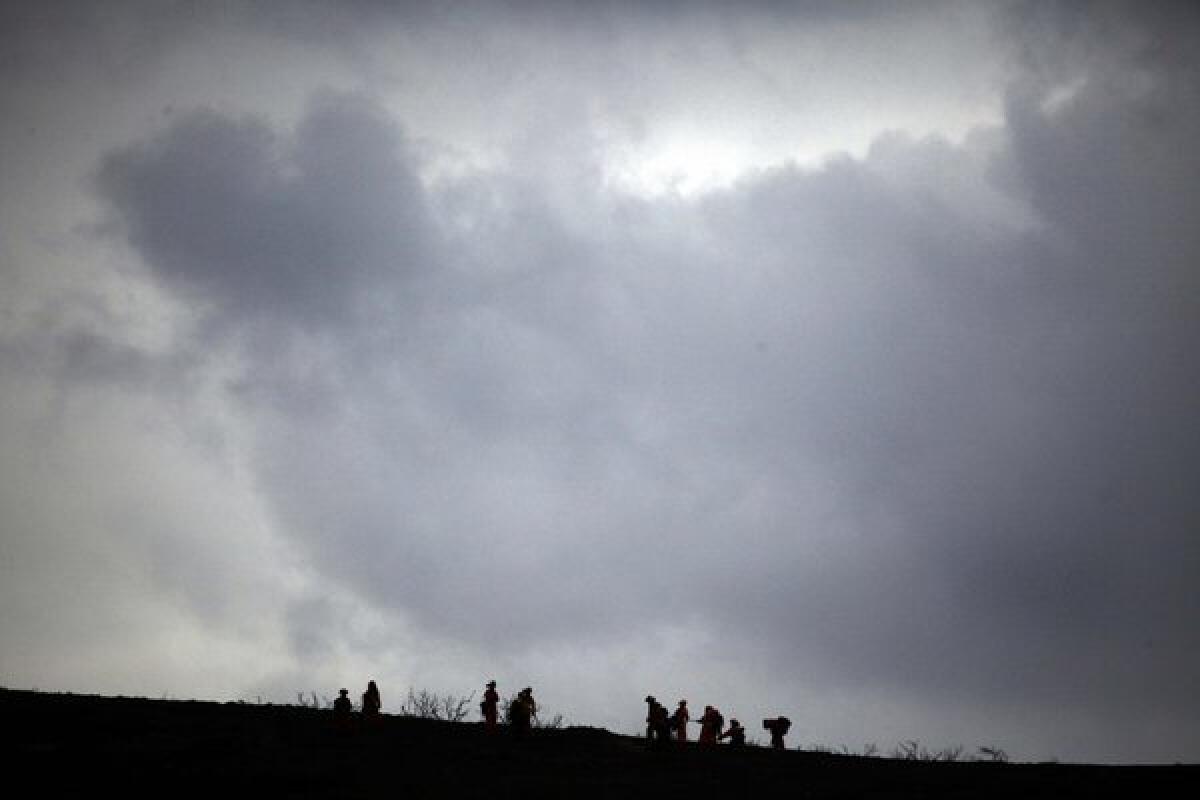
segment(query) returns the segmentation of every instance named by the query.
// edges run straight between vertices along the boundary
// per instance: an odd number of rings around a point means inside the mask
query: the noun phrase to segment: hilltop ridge
[[[696,797],[698,793],[738,797],[760,794],[815,798],[852,797],[1047,797],[1150,796],[1200,789],[1200,766],[1110,766],[955,762],[937,763],[750,748],[685,746],[654,752],[641,739],[594,728],[541,729],[522,742],[505,734],[488,735],[480,725],[386,715],[375,729],[335,730],[330,712],[297,706],[56,694],[0,689],[0,715],[15,739],[8,749],[18,769],[32,778],[39,794],[60,797],[94,796],[98,794],[200,796],[226,794],[305,798],[312,797]]]

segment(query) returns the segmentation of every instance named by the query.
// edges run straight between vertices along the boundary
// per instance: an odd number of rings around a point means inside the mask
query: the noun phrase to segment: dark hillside
[[[481,727],[386,715],[377,729],[342,732],[333,729],[330,712],[300,707],[102,697],[0,690],[0,716],[16,741],[5,748],[12,759],[10,782],[27,775],[36,796],[109,796],[412,797],[719,797],[778,796],[815,798],[1020,797],[1147,797],[1190,794],[1200,786],[1200,766],[1126,767],[923,762],[772,751],[760,748],[703,750],[695,745],[655,753],[638,739],[595,729],[538,730],[527,742],[486,735]]]

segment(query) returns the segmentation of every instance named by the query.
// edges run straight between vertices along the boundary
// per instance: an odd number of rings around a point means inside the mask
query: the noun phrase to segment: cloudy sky
[[[1200,11],[1186,3],[362,3],[5,3],[0,14],[0,684],[14,688],[277,701],[379,681],[387,711],[409,687],[467,694],[493,676],[505,691],[532,684],[546,709],[576,723],[638,731],[647,694],[716,706],[757,730],[762,716],[788,714],[794,744],[1001,746],[1018,759],[1167,762],[1200,760],[1200,356]]]

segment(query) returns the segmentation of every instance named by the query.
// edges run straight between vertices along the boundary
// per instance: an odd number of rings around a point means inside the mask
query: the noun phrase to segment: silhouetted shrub
[[[469,716],[474,707],[473,701],[475,694],[460,696],[449,694],[442,695],[423,689],[417,692],[410,688],[407,697],[398,711],[401,715],[454,722],[462,722]]]
[[[327,696],[322,696],[319,698],[316,692],[312,691],[308,697],[302,692],[297,692],[297,706],[319,710],[331,710],[333,706],[333,700]],[[261,706],[261,698],[259,703]]]
[[[960,745],[948,747],[941,750],[930,750],[920,744],[918,740],[906,740],[897,744],[891,754],[892,758],[908,760],[953,762],[958,760],[963,756],[964,748]]]
[[[861,751],[855,751],[844,744],[834,747],[818,743],[814,743],[806,746],[801,744],[797,749],[804,752],[863,757],[877,757],[879,753],[877,745],[873,743],[868,743],[864,745]],[[754,745],[760,744],[755,740]]]
[[[556,714],[551,717],[544,719],[540,717],[536,718],[533,723],[533,727],[547,729],[562,729],[565,725],[565,721],[562,714]]]
[[[1007,763],[1009,760],[1009,756],[1002,748],[986,746],[982,746],[977,749],[979,754],[975,760],[1001,763]]]

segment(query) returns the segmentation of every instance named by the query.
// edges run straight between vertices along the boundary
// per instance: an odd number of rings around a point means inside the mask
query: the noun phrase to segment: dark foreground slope
[[[595,729],[541,730],[526,741],[486,735],[480,726],[386,716],[377,728],[343,734],[332,727],[330,713],[306,708],[33,693],[0,689],[0,718],[15,740],[5,747],[14,765],[8,772],[10,783],[27,776],[38,796],[291,797],[749,797],[754,796],[826,798],[1189,796],[1200,786],[1200,767],[1122,767],[919,762],[773,751],[757,748],[704,750],[694,745],[652,752],[640,740]]]

